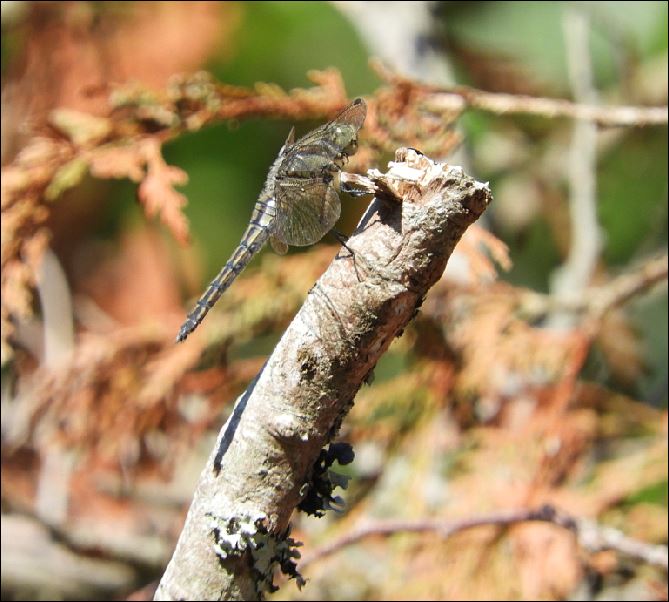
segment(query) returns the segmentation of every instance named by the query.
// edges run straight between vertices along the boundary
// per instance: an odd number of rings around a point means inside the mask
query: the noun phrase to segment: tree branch
[[[646,293],[662,282],[666,281],[669,271],[669,257],[665,254],[651,259],[633,269],[614,278],[607,283],[599,286],[591,287],[570,298],[553,296],[529,291],[523,293],[523,314],[529,318],[536,319],[557,309],[585,313],[587,318],[594,321],[600,320],[607,311],[620,306],[640,295]]]
[[[595,552],[611,549],[645,562],[666,569],[668,565],[668,552],[666,546],[649,544],[628,537],[616,529],[599,525],[592,521],[574,518],[548,505],[538,508],[494,513],[451,521],[440,519],[429,519],[409,521],[394,520],[378,521],[359,527],[305,556],[300,565],[301,570],[315,562],[336,553],[346,547],[371,537],[388,537],[403,533],[434,533],[445,539],[465,530],[483,526],[507,527],[524,522],[546,522],[572,531],[581,546],[591,552]]]
[[[462,85],[443,87],[418,82],[394,72],[378,60],[371,60],[371,67],[382,79],[396,86],[421,89],[429,93],[424,104],[433,111],[460,112],[468,108],[476,109],[502,115],[511,114],[531,114],[548,118],[564,118],[588,120],[603,126],[620,126],[639,127],[665,125],[669,120],[669,111],[667,106],[650,107],[625,105],[617,106],[598,105],[586,103],[576,103],[562,99],[490,92]]]
[[[668,106],[652,107],[624,105],[618,106],[575,103],[562,99],[488,92],[464,86],[458,86],[449,94],[435,95],[433,102],[448,105],[450,94],[460,97],[467,107],[498,114],[532,114],[549,118],[564,118],[588,120],[603,126],[616,126],[639,127],[666,125],[668,121]]]
[[[393,339],[399,336],[416,312],[429,288],[439,279],[454,248],[467,227],[477,219],[492,200],[488,187],[466,176],[460,168],[434,163],[414,150],[399,149],[388,173],[370,172],[378,193],[348,243],[354,255],[343,249],[310,292],[304,304],[254,382],[238,400],[203,471],[178,544],[157,591],[155,600],[199,599],[259,599],[264,589],[270,589],[274,564],[290,569],[293,555],[287,535],[290,515],[306,494],[312,470],[324,446],[335,436],[342,420],[352,405],[355,395]]]
[[[567,256],[564,262],[551,276],[551,291],[557,298],[581,293],[589,285],[596,268],[602,244],[600,228],[597,219],[597,180],[596,176],[597,160],[597,125],[589,120],[582,119],[574,121],[569,149],[568,172],[570,242]],[[563,32],[567,54],[567,63],[571,89],[576,100],[593,103],[598,99],[593,83],[593,76],[589,46],[589,20],[586,13],[573,5],[566,5],[563,20]],[[577,317],[568,312],[559,311],[549,316],[548,325],[553,328],[567,329],[573,326]]]

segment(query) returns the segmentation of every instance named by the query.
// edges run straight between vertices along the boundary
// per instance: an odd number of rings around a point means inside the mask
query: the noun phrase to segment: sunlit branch
[[[449,110],[458,105],[462,108],[478,109],[497,114],[531,114],[549,118],[564,118],[589,120],[603,126],[623,126],[638,127],[666,125],[669,119],[668,107],[617,106],[581,104],[562,99],[537,97],[500,93],[494,93],[463,86],[457,86],[450,90],[436,93],[429,99],[427,106],[434,109]]]
[[[649,260],[632,271],[621,275],[613,279],[604,285],[588,288],[580,295],[569,298],[556,298],[552,296],[529,292],[523,294],[523,312],[526,316],[537,317],[551,312],[556,309],[563,309],[585,313],[591,318],[596,320],[602,317],[606,312],[627,302],[649,291],[656,285],[667,280],[669,269],[669,259],[666,254]]]
[[[613,106],[574,102],[563,99],[539,97],[533,97],[525,95],[490,92],[467,86],[460,85],[446,88],[424,84],[399,75],[377,60],[372,60],[372,67],[384,80],[392,84],[422,89],[430,93],[424,103],[427,108],[437,111],[459,112],[469,108],[502,115],[509,114],[531,114],[549,118],[563,118],[588,120],[604,126],[630,126],[642,127],[668,124],[669,119],[669,110],[668,106],[651,107],[627,105]]]
[[[597,264],[601,245],[600,229],[597,220],[596,192],[597,188],[596,168],[597,160],[597,125],[590,120],[583,119],[573,122],[568,152],[569,216],[569,249],[565,261],[551,276],[551,293],[559,298],[582,292],[590,283]],[[580,102],[597,102],[597,94],[593,82],[593,73],[589,48],[589,37],[590,29],[588,16],[578,7],[566,4],[563,21],[563,32],[570,85],[573,97]],[[549,316],[548,324],[553,327],[570,328],[576,323],[576,316],[567,311],[558,311]]]
[[[399,149],[387,173],[368,171],[377,192],[355,233],[346,242],[355,254],[341,253],[315,285],[258,376],[238,400],[202,473],[181,536],[154,599],[158,600],[197,599],[259,599],[264,591],[272,588],[273,568],[255,553],[248,540],[261,541],[264,549],[284,550],[281,568],[300,581],[299,573],[290,571],[293,545],[287,534],[291,514],[309,490],[310,480],[322,449],[333,439],[357,392],[385,351],[411,320],[429,288],[438,281],[457,242],[492,200],[489,188],[465,175],[461,168],[435,162],[412,149]]]
[[[529,509],[487,514],[453,521],[447,521],[440,519],[376,521],[357,528],[329,543],[305,555],[300,564],[301,571],[316,562],[369,538],[377,537],[384,538],[402,534],[430,533],[444,539],[467,530],[480,527],[491,527],[507,528],[521,523],[532,522],[542,522],[554,525],[573,532],[580,546],[591,552],[606,550],[613,550],[644,562],[667,569],[668,563],[668,551],[666,546],[649,544],[626,536],[616,529],[599,525],[593,521],[575,518],[548,505],[534,509]]]

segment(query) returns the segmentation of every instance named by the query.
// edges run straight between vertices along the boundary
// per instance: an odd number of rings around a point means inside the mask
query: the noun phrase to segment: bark
[[[440,278],[454,247],[468,226],[476,220],[491,201],[489,188],[465,175],[460,168],[434,163],[414,150],[400,149],[388,173],[369,172],[377,193],[348,244],[354,255],[344,248],[309,293],[303,305],[258,376],[238,400],[204,468],[178,544],[155,595],[155,600],[256,600],[271,586],[272,571],[277,564],[290,572],[292,540],[286,539],[290,517],[314,479],[313,468],[323,447],[333,439],[356,394],[394,338],[400,335],[420,306],[427,291]]]

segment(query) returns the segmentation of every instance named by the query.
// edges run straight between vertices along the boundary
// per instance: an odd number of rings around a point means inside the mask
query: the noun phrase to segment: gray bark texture
[[[237,402],[202,473],[177,546],[155,594],[155,600],[258,600],[268,588],[274,567],[290,559],[290,540],[286,539],[291,514],[305,494],[321,450],[333,439],[357,392],[393,339],[400,335],[415,314],[430,287],[440,278],[452,251],[467,227],[480,216],[492,199],[488,186],[474,181],[458,167],[435,163],[412,149],[399,149],[386,175],[373,170],[368,174],[377,192],[348,245],[354,252],[354,257],[344,248],[310,291],[302,307],[256,378]]]

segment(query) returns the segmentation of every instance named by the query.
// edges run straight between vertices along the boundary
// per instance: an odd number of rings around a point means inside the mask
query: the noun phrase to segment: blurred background
[[[434,159],[462,165],[476,180],[489,181],[495,202],[467,234],[417,317],[376,368],[374,381],[361,390],[339,436],[355,448],[355,462],[336,469],[350,479],[343,510],[318,518],[295,514],[293,536],[302,541],[304,589],[279,577],[275,599],[313,600],[604,599],[667,600],[667,3],[659,2],[29,2],[2,2],[2,599],[150,599],[179,534],[197,477],[236,398],[254,377],[312,286],[340,248],[331,238],[283,257],[261,252],[184,345],[172,344],[184,316],[239,242],[267,173],[292,124],[300,135],[333,115],[351,99],[363,95],[371,109],[349,171],[384,170],[398,146],[414,146]],[[499,523],[500,513],[546,506],[630,538],[638,547],[590,546],[572,530],[544,522]],[[484,525],[447,536],[433,528],[417,534],[406,527],[429,519],[453,524],[483,517]],[[352,232],[369,199],[342,196],[341,232]],[[380,523],[397,526],[384,535],[368,534],[328,551],[323,547]],[[624,116],[610,108],[629,104]]]

